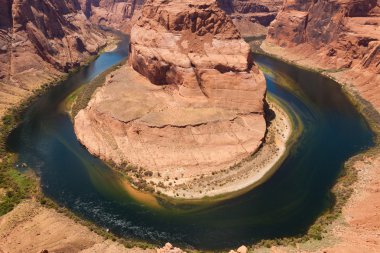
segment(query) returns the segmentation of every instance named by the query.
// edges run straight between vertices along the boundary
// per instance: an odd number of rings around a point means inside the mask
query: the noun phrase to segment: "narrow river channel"
[[[87,83],[101,73],[128,57],[128,40],[126,36],[115,51],[103,54],[87,67],[76,73],[61,84],[53,88],[34,103],[23,116],[23,122],[8,138],[8,150],[19,154],[20,163],[25,163],[36,171],[41,178],[42,187],[45,194],[80,216],[92,221],[120,236],[137,238],[151,242],[163,243],[169,241],[176,244],[204,249],[217,249],[253,243],[258,240],[295,235],[305,232],[320,214],[331,205],[332,200],[329,193],[340,172],[345,161],[352,156],[369,148],[373,143],[373,135],[363,118],[350,103],[338,84],[318,74],[303,70],[265,56],[256,56],[256,62],[262,66],[267,76],[268,93],[284,103],[292,113],[300,119],[303,125],[302,133],[285,160],[273,177],[257,188],[235,198],[202,208],[185,211],[169,207],[156,209],[134,200],[120,184],[114,172],[98,159],[93,157],[78,143],[69,116],[61,110],[61,104],[75,89]]]

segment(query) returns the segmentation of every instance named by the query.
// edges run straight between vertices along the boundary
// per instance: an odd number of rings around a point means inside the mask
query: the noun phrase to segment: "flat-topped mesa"
[[[220,9],[214,1],[147,1],[143,8],[141,16],[132,28],[129,63],[112,73],[107,79],[106,84],[95,93],[86,109],[79,112],[75,119],[75,130],[79,139],[91,153],[105,160],[110,160],[120,165],[127,163],[152,171],[146,180],[159,184],[163,178],[173,179],[166,188],[155,186],[163,193],[174,196],[173,187],[184,185],[188,188],[193,179],[209,175],[228,168],[250,156],[260,148],[266,132],[266,123],[264,117],[264,108],[266,87],[264,76],[253,62],[248,44],[244,41],[228,16]],[[198,197],[204,196],[198,192]]]
[[[263,76],[253,63],[249,45],[241,38],[240,34],[228,16],[218,7],[216,2],[212,0],[192,1],[171,0],[173,1],[156,0],[146,2],[142,10],[142,14],[132,29],[131,36],[131,47],[130,62],[133,68],[146,77],[154,84],[174,84],[178,86],[179,94],[187,98],[196,98],[200,101],[206,101],[214,106],[245,111],[262,113],[265,85]]]

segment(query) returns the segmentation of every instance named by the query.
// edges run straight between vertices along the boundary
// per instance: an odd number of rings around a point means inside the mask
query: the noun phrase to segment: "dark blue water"
[[[253,243],[258,240],[295,235],[305,232],[320,214],[331,205],[330,190],[337,178],[345,161],[354,155],[365,150],[372,145],[373,135],[362,117],[349,102],[337,84],[321,76],[263,56],[256,56],[256,61],[266,69],[268,92],[287,106],[291,113],[298,116],[303,126],[302,134],[292,147],[288,156],[274,176],[261,186],[239,197],[209,206],[184,212],[175,208],[153,209],[132,199],[120,184],[116,174],[99,160],[91,156],[77,141],[69,117],[59,109],[60,105],[69,94],[95,77],[100,73],[125,59],[128,53],[128,42],[126,37],[115,52],[103,54],[95,61],[43,96],[30,107],[23,117],[24,121],[9,138],[8,145],[9,149],[19,154],[20,162],[25,162],[37,171],[41,178],[42,187],[45,194],[81,216],[109,229],[120,236],[136,238],[161,243],[168,241],[204,249],[215,249]]]

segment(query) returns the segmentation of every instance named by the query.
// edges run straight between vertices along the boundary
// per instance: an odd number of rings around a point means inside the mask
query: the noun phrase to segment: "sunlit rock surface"
[[[176,174],[191,178],[223,169],[233,165],[255,152],[261,144],[266,130],[266,123],[264,117],[264,98],[266,89],[264,76],[253,63],[249,47],[243,40],[231,20],[217,5],[214,1],[178,1],[148,1],[142,9],[142,15],[131,30],[130,66],[124,66],[110,75],[105,85],[96,92],[87,108],[79,113],[75,120],[75,130],[80,141],[94,154],[106,160],[111,160],[118,164],[128,162],[154,172],[171,171]]]

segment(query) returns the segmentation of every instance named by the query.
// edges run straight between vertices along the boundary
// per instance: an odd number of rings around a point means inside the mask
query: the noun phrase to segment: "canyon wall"
[[[0,115],[8,108],[26,97],[31,95],[33,90],[48,82],[53,80],[69,70],[82,64],[92,55],[96,55],[101,47],[105,45],[105,39],[87,20],[76,0],[60,1],[15,0],[13,1],[1,0],[0,19]]]
[[[193,5],[188,5],[179,1],[171,1],[162,6],[157,7],[163,1],[152,1],[146,3],[141,16],[134,26],[131,32],[131,52],[129,60],[134,69],[149,79],[153,84],[176,84],[179,90],[179,94],[184,97],[206,100],[216,106],[239,110],[263,112],[262,100],[263,96],[253,85],[261,82],[262,77],[258,69],[253,63],[249,46],[243,41],[239,32],[227,15],[216,6],[215,1],[201,1],[208,8],[204,11],[201,4]]]
[[[313,1],[287,0],[283,9],[269,28],[268,37],[263,47],[267,52],[275,54],[302,65],[317,69],[326,70],[326,74],[345,84],[352,86],[353,90],[372,103],[376,108],[380,110],[380,100],[376,94],[380,94],[380,89],[378,85],[380,81],[380,0],[328,0]]]
[[[86,146],[91,153],[105,160],[111,160],[120,166],[126,163],[145,169],[149,180],[157,185],[165,178],[170,178],[170,184],[160,190],[171,196],[176,194],[169,190],[178,185],[184,186],[181,196],[189,197],[191,183],[193,179],[226,169],[250,156],[261,146],[266,130],[266,123],[264,117],[264,108],[266,87],[264,76],[253,62],[249,46],[243,39],[230,18],[217,5],[213,0],[192,1],[168,0],[155,0],[146,2],[141,11],[141,15],[132,28],[129,64],[132,66],[124,66],[107,77],[107,83],[94,94],[87,108],[79,112],[75,119],[75,130],[79,140]],[[137,181],[136,186],[141,178],[132,173],[131,178]],[[198,191],[191,196],[204,196]],[[203,194],[212,193],[211,189]]]
[[[219,5],[226,13],[232,17],[234,23],[239,30],[243,36],[265,36],[267,33],[267,28],[274,19],[275,19],[283,4],[283,0],[218,0]]]
[[[129,33],[133,22],[139,15],[139,11],[146,0],[79,0],[82,8],[86,16],[90,19],[92,23],[103,26],[110,27],[120,30],[124,32]]]
[[[266,35],[268,26],[275,18],[283,3],[283,0],[217,0],[219,7],[232,17],[234,23],[243,35],[252,35],[257,36]],[[80,0],[82,8],[87,17],[95,24],[111,27],[121,30],[124,32],[129,33],[134,21],[136,20],[139,15],[141,9],[146,0]]]

